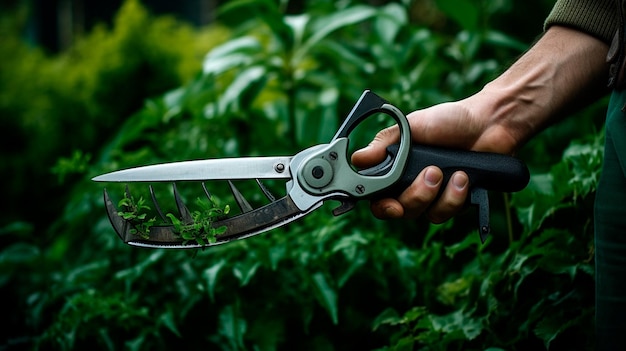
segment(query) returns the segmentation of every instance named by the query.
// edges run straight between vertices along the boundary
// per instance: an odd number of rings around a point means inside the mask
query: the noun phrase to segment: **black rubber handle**
[[[530,176],[527,166],[520,160],[513,157],[495,153],[468,151],[421,145],[412,145],[405,169],[401,178],[391,189],[391,193],[398,194],[408,187],[423,169],[432,165],[439,167],[444,175],[442,191],[454,172],[461,170],[469,176],[470,187],[480,188],[491,191],[508,192],[520,191],[527,186]],[[367,174],[382,174],[390,167],[397,153],[398,145],[392,145],[387,148],[388,158],[380,165],[360,172]]]
[[[411,145],[406,165],[401,177],[395,184],[383,191],[371,195],[370,198],[376,199],[382,196],[397,196],[409,186],[423,169],[432,165],[439,167],[443,171],[444,179],[439,194],[443,191],[453,173],[457,171],[463,171],[468,175],[470,190],[468,199],[470,204],[477,206],[478,210],[479,233],[481,241],[484,243],[490,230],[488,191],[511,192],[519,191],[526,187],[530,179],[529,169],[521,160],[501,154],[483,152],[467,151],[420,145]],[[370,176],[381,175],[387,173],[393,164],[400,145],[392,145],[387,148],[388,155],[385,161],[374,167],[359,171],[359,173]],[[345,203],[333,212],[337,214],[343,213],[352,208],[350,204]]]

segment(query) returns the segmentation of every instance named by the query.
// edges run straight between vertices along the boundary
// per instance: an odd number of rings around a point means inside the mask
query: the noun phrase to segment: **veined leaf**
[[[373,7],[363,5],[361,6],[355,6],[336,12],[324,17],[322,17],[311,23],[309,32],[312,33],[304,42],[302,46],[298,47],[295,51],[292,65],[295,66],[307,55],[310,50],[331,33],[337,29],[361,22],[376,15],[379,12]]]
[[[566,319],[562,316],[556,315],[548,315],[538,323],[534,331],[537,336],[543,340],[546,349],[550,350],[550,345],[556,338],[560,334],[577,321],[574,319]]]
[[[380,314],[375,318],[372,324],[372,330],[375,331],[382,325],[394,325],[401,324],[403,320],[393,308],[389,307]]]
[[[267,79],[266,74],[267,72],[265,67],[259,66],[254,66],[240,72],[233,82],[228,87],[226,91],[222,95],[219,102],[220,110],[223,113],[230,108],[236,111],[241,107],[243,98],[246,94],[247,91],[256,89],[256,83],[262,83]],[[249,104],[252,101],[244,101]],[[256,94],[250,94],[254,96]]]
[[[260,265],[260,262],[255,262],[251,264],[240,263],[235,265],[233,269],[233,273],[235,277],[237,277],[240,283],[240,286],[246,286],[249,282],[256,272]]]
[[[160,319],[163,324],[171,331],[176,335],[179,337],[181,337],[180,331],[178,329],[174,320],[174,317],[172,311],[168,309],[165,313],[161,315]]]
[[[8,246],[4,248],[0,251],[0,267],[5,266],[9,267],[10,266],[22,263],[33,261],[38,258],[42,254],[39,248],[33,245],[19,242]]]
[[[336,290],[330,286],[324,274],[320,272],[313,274],[312,280],[313,284],[316,289],[318,293],[318,299],[322,306],[326,309],[330,316],[333,324],[338,325],[338,309],[337,305],[338,301],[337,294]]]
[[[349,263],[347,268],[338,279],[337,284],[339,288],[343,287],[350,277],[361,267],[367,262],[367,258],[365,253],[363,251],[359,251],[357,255],[352,260],[348,261]]]
[[[227,260],[223,259],[217,263],[206,269],[203,273],[206,279],[207,288],[211,301],[215,302],[214,293],[218,274],[225,265]]]
[[[232,350],[241,350],[245,349],[244,345],[243,338],[247,330],[247,324],[245,320],[239,316],[238,310],[233,305],[229,305],[222,310],[219,316],[219,333],[226,338],[229,342]]]
[[[239,66],[246,66],[253,62],[253,58],[252,54],[262,51],[262,46],[256,38],[249,36],[245,36],[243,37],[234,39],[214,49],[207,54],[203,63],[203,72],[206,74],[220,74],[232,68]]]
[[[493,44],[499,47],[505,47],[514,49],[522,52],[528,49],[528,45],[525,43],[505,34],[505,33],[495,30],[488,30],[485,35],[485,42]]]
[[[408,18],[406,9],[399,4],[395,3],[390,3],[382,8],[381,14],[376,21],[376,30],[387,47],[392,46],[395,38],[400,29],[407,24]]]
[[[441,316],[435,316],[431,315],[430,318],[434,329],[442,332],[446,334],[451,334],[460,331],[465,338],[472,340],[481,334],[483,330],[483,322],[482,318],[474,318],[468,313],[462,310],[458,310],[447,315]]]
[[[294,46],[297,47],[301,45],[304,39],[306,27],[310,20],[310,16],[306,14],[294,16],[287,16],[285,19],[286,24],[290,27],[293,33],[294,40]]]

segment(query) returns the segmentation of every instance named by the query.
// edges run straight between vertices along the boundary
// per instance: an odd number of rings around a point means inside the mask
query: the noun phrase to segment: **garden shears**
[[[459,170],[465,171],[469,178],[470,193],[469,204],[477,206],[480,239],[484,242],[490,230],[488,191],[513,192],[523,189],[529,182],[529,172],[525,164],[516,158],[500,154],[450,149],[412,144],[410,127],[406,116],[397,108],[371,91],[365,91],[329,143],[312,146],[292,156],[280,157],[243,157],[172,162],[120,170],[95,177],[93,181],[128,183],[174,182],[174,198],[180,215],[177,219],[170,217],[169,223],[151,226],[148,233],[137,233],[136,222],[124,216],[113,202],[105,188],[104,199],[107,214],[114,229],[125,243],[135,246],[153,248],[199,248],[249,237],[290,223],[318,209],[328,200],[337,200],[341,204],[331,212],[336,216],[350,211],[358,201],[398,195],[412,182],[421,170],[430,165],[439,166],[445,175],[442,190],[453,173]],[[210,200],[211,196],[203,183],[212,180],[227,181],[242,212],[231,217],[221,216],[212,221],[209,226],[196,226],[197,231],[212,231],[216,233],[210,241],[188,240],[181,236],[179,223],[193,225],[194,219],[176,188],[176,182],[200,182]],[[371,168],[358,170],[351,165],[348,154],[349,134],[363,121],[370,116],[379,113],[389,115],[399,126],[400,142],[387,148],[387,157],[383,162]],[[270,202],[258,208],[252,208],[232,182],[245,179],[256,180]],[[263,184],[264,179],[282,179],[286,181],[286,194],[277,200]],[[150,192],[157,211],[166,220],[161,211],[150,185]],[[130,197],[127,185],[125,196]]]

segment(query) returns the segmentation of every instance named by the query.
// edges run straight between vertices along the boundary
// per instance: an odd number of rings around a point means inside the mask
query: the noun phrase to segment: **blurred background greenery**
[[[301,221],[254,238],[196,252],[137,249],[122,244],[110,227],[102,204],[102,185],[91,182],[91,177],[114,169],[158,162],[228,156],[292,154],[310,145],[328,142],[363,90],[371,89],[405,112],[468,96],[500,72],[535,40],[554,1],[471,0],[331,1],[243,0],[148,1],[16,0],[0,3],[0,125],[4,134],[1,143],[0,288],[8,303],[4,309],[5,327],[0,333],[0,349],[114,349],[327,350],[399,349],[464,350],[591,349],[593,305],[592,201],[601,161],[605,100],[542,133],[519,152],[534,174],[529,188],[512,196],[491,193],[493,235],[483,247],[477,238],[475,212],[470,211],[441,226],[423,221],[382,222],[372,219],[365,203],[342,217],[332,217],[329,205]],[[261,201],[252,186],[241,184],[253,203]],[[182,191],[191,200],[203,190],[190,186]],[[373,133],[386,122],[376,120],[367,127]],[[112,195],[121,196],[121,189],[110,187]],[[355,137],[358,144],[374,134]]]

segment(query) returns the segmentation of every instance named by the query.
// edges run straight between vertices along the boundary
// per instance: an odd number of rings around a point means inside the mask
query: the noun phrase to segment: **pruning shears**
[[[219,218],[211,223],[212,228],[222,228],[212,242],[198,242],[182,238],[174,223],[151,226],[148,235],[137,235],[130,220],[123,217],[105,189],[104,200],[107,214],[114,229],[125,243],[135,246],[154,248],[199,248],[245,238],[279,227],[296,220],[318,209],[328,200],[340,201],[340,205],[332,211],[335,216],[349,212],[359,200],[397,195],[411,183],[421,170],[430,165],[437,165],[444,172],[444,186],[455,171],[462,170],[468,174],[470,185],[469,203],[478,207],[479,238],[484,242],[490,232],[488,191],[515,192],[524,188],[529,182],[529,170],[520,159],[500,154],[449,149],[411,143],[411,132],[407,118],[399,109],[371,91],[365,91],[329,143],[312,146],[292,156],[223,158],[165,163],[121,170],[94,177],[93,181],[130,183],[137,182],[174,182],[174,198],[183,223],[191,224],[193,219],[176,189],[176,182],[201,182],[207,196],[211,196],[204,185],[205,181],[218,180],[227,181],[242,212],[233,216]],[[400,132],[400,142],[388,147],[386,160],[374,167],[361,170],[354,169],[348,159],[349,134],[365,119],[378,112],[388,115],[398,124]],[[255,210],[234,186],[232,180],[255,179],[270,202]],[[277,200],[261,182],[268,179],[282,179],[286,181],[286,194]],[[159,206],[150,187],[153,202],[160,214]]]

